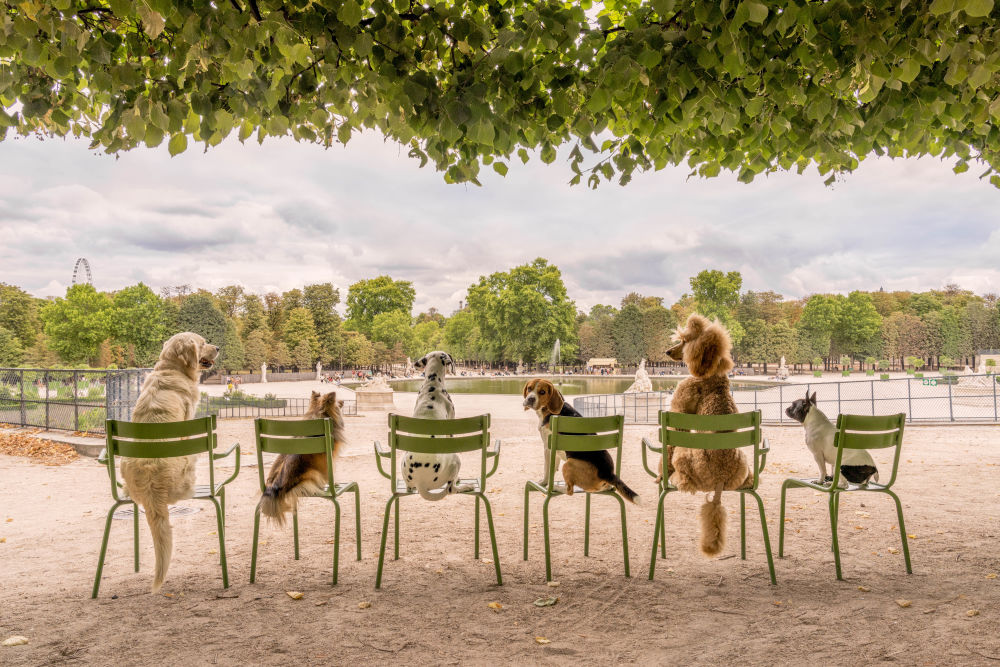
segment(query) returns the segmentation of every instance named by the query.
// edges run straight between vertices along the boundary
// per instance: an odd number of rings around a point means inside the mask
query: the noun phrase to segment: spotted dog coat
[[[439,455],[407,452],[401,462],[401,472],[409,491],[416,490],[423,499],[437,501],[451,494],[468,489],[458,485],[461,460],[457,454],[443,454]],[[454,372],[454,362],[446,352],[436,351],[424,356],[413,365],[416,370],[425,370],[425,380],[418,392],[413,417],[429,419],[453,419],[455,414],[454,405],[444,385],[447,366]]]

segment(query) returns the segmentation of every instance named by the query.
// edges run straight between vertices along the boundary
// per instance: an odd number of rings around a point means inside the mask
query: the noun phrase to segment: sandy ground
[[[632,578],[624,578],[616,502],[595,497],[590,557],[583,557],[583,496],[552,501],[554,588],[545,585],[539,497],[532,498],[530,558],[520,559],[524,480],[541,476],[541,453],[533,415],[520,410],[518,397],[455,395],[459,416],[491,411],[494,437],[503,440],[500,468],[487,486],[496,519],[504,586],[495,586],[492,563],[472,560],[472,500],[454,496],[434,505],[412,497],[403,500],[400,561],[387,560],[382,592],[373,587],[387,482],[375,470],[370,441],[385,438],[385,413],[347,419],[351,443],[338,467],[339,480],[356,479],[361,484],[363,561],[354,561],[354,510],[344,504],[339,585],[329,586],[333,511],[325,501],[306,500],[300,514],[302,560],[293,560],[291,529],[263,528],[257,584],[248,584],[253,510],[258,494],[251,421],[220,421],[221,444],[244,443],[244,468],[229,492],[227,536],[231,589],[222,590],[214,519],[207,503],[187,502],[203,511],[173,518],[176,548],[163,595],[150,596],[152,551],[147,527],[140,524],[142,572],[131,571],[131,522],[115,521],[99,599],[89,598],[109,494],[107,473],[90,458],[54,468],[0,455],[0,639],[23,634],[30,644],[0,649],[0,665],[35,665],[74,662],[90,664],[366,664],[383,659],[409,663],[664,663],[671,659],[692,664],[861,663],[887,659],[905,664],[994,664],[1000,657],[1000,592],[998,540],[1000,534],[997,426],[908,427],[898,486],[905,510],[915,573],[905,574],[892,502],[882,496],[855,494],[842,500],[840,532],[845,582],[835,580],[825,503],[809,489],[790,492],[786,559],[776,560],[778,586],[770,586],[757,515],[748,511],[748,558],[739,559],[738,496],[728,493],[729,541],[722,557],[706,560],[697,551],[696,497],[678,494],[667,499],[668,558],[658,564],[655,582],[647,579],[655,511],[653,480],[641,469],[640,440],[650,427],[627,428],[623,478],[643,496],[643,505],[627,507]],[[786,477],[815,475],[799,427],[765,428],[773,449],[761,485],[776,558],[780,482]],[[413,394],[396,394],[397,410],[405,414],[412,408]],[[554,606],[539,608],[532,602],[549,595],[560,598]],[[288,598],[286,591],[304,592],[301,600]]]

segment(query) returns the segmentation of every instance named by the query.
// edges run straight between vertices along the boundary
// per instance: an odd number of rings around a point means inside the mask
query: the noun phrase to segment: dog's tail
[[[718,488],[712,499],[706,498],[705,502],[700,509],[700,522],[701,526],[700,547],[703,554],[707,556],[715,556],[722,552],[725,546],[726,526],[726,512],[721,503],[721,488]]]
[[[625,482],[615,475],[612,480],[607,480],[624,499],[636,505],[640,504],[640,498],[637,493],[625,484]]]
[[[144,506],[147,522],[150,528],[154,547],[155,563],[152,593],[158,593],[164,582],[170,563],[172,551],[172,527],[169,520],[168,504],[151,503]]]
[[[422,499],[432,501],[439,501],[452,494],[471,491],[472,487],[468,485],[460,485],[454,482],[448,482],[445,487],[438,491],[432,491],[419,485],[417,486],[417,490]]]
[[[298,498],[316,494],[323,490],[326,476],[309,466],[302,455],[285,455],[281,461],[276,461],[271,477],[258,503],[261,513],[279,527],[285,525],[285,515],[296,508]]]

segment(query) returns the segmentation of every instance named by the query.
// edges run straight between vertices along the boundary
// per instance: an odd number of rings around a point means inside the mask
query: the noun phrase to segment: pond
[[[511,394],[520,395],[525,382],[531,378],[519,377],[448,377],[446,385],[449,392],[459,394]],[[556,378],[550,378],[561,392],[566,395],[597,394],[616,394],[624,392],[633,382],[633,378],[625,377],[621,378],[596,376],[563,376]],[[667,377],[651,376],[654,391],[670,391],[684,378],[679,376]],[[392,386],[395,391],[406,392],[417,392],[422,383],[422,379],[392,381]],[[746,388],[734,382],[733,388]]]

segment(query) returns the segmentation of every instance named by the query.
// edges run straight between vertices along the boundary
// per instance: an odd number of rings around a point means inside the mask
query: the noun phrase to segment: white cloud
[[[164,150],[136,150],[117,159],[93,154],[80,141],[6,141],[0,172],[0,281],[17,284],[40,296],[62,294],[77,256],[89,257],[99,289],[116,289],[142,279],[153,287],[186,284],[213,289],[236,282],[256,292],[281,291],[312,282],[334,282],[345,296],[348,284],[382,273],[415,282],[418,311],[434,306],[449,314],[479,277],[543,256],[561,268],[570,294],[584,310],[597,303],[616,303],[629,290],[663,297],[670,302],[689,289],[688,278],[704,268],[742,271],[745,289],[774,290],[790,296],[857,289],[928,289],[953,281],[979,291],[1000,289],[995,259],[1000,248],[1000,191],[968,174],[953,175],[948,164],[933,160],[867,159],[858,172],[827,188],[817,175],[776,174],[745,186],[729,175],[710,180],[690,179],[684,167],[637,176],[629,186],[604,185],[596,191],[566,185],[570,172],[562,160],[551,166],[513,161],[506,180],[484,169],[483,187],[446,185],[437,171],[421,169],[396,146],[368,134],[330,151],[289,141],[267,141],[264,146],[228,142],[203,154],[197,148],[171,160]]]

